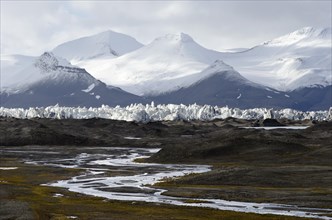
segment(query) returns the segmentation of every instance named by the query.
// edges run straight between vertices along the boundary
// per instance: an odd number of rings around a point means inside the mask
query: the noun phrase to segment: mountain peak
[[[58,66],[62,66],[73,67],[67,60],[62,58],[55,55],[51,52],[44,52],[43,54],[38,57],[35,61],[34,66],[41,69],[43,72],[47,72],[56,70]]]
[[[221,74],[227,78],[227,79],[231,79],[234,81],[239,81],[246,82],[250,82],[246,79],[231,66],[218,59],[219,60],[216,60],[209,66],[204,70],[201,72],[205,74],[203,75],[210,76],[216,74]]]
[[[311,27],[307,26],[309,27],[304,27],[293,32],[288,35],[306,35],[304,36],[310,35],[310,34],[315,32],[316,30],[315,28]]]
[[[288,35],[290,36],[307,37],[323,37],[327,35],[325,34],[330,34],[331,36],[331,27],[323,28],[305,27],[302,28],[293,32]]]
[[[103,56],[116,57],[120,56],[138,49],[143,46],[143,45],[130,36],[110,30],[105,31],[97,34],[76,39],[62,44],[53,49],[53,51],[57,56],[63,57],[72,62],[76,63],[82,60],[92,59]]]
[[[96,35],[87,36],[87,38],[92,37],[92,38],[96,38],[97,41],[101,41],[105,43],[110,43],[116,39],[122,37],[135,39],[128,35],[127,35],[114,31],[110,29],[109,29],[102,32],[95,34]]]
[[[117,32],[110,29],[108,29],[106,30],[101,32],[96,35],[110,34],[121,34]]]
[[[234,70],[233,67],[225,63],[221,60],[217,59],[219,60],[216,60],[207,68],[212,69],[219,71],[221,70],[223,71],[230,70]]]
[[[163,36],[156,39],[158,41],[165,41],[176,42],[180,42],[185,43],[192,42],[194,41],[192,37],[187,34],[180,32],[179,33],[167,34]]]
[[[330,40],[331,36],[331,27],[325,28],[304,27],[302,28],[297,30],[290,33],[269,41],[263,43],[264,45],[277,46],[284,46],[296,43],[300,41],[308,39],[308,40],[319,39],[326,39]]]
[[[59,61],[58,60],[54,55],[53,53],[49,52],[44,52],[41,56],[37,58],[35,62],[35,66],[39,68],[44,72],[53,71],[51,70],[56,70],[57,66],[59,65]]]

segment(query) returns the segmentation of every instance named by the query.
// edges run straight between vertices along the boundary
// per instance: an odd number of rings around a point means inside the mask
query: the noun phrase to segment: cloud
[[[87,35],[94,34],[109,29],[130,35],[145,44],[150,42],[156,37],[172,32],[186,32],[205,47],[221,50],[225,48],[244,47],[250,47],[300,28],[306,26],[322,27],[331,26],[331,1],[152,1],[25,1],[1,1],[1,53],[16,53],[30,55],[37,55],[46,50],[50,50],[60,43]]]

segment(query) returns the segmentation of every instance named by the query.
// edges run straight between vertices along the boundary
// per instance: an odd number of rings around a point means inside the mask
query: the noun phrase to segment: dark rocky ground
[[[68,119],[63,120],[51,119],[26,119],[4,118],[0,118],[0,146],[39,145],[53,145],[102,146],[127,146],[130,144],[141,147],[151,147],[173,145],[173,143],[186,142],[190,141],[195,142],[210,138],[220,134],[228,134],[238,127],[251,126],[262,126],[265,124],[275,126],[277,122],[246,120],[242,120],[230,118],[225,120],[219,120],[208,122],[195,121],[189,122],[182,121],[172,122],[152,122],[147,124],[132,122],[118,121],[103,119],[88,119],[84,120]],[[277,123],[280,125],[286,124],[303,125],[313,125],[312,121],[282,121]],[[141,137],[143,139],[134,141],[125,139],[126,136]],[[248,131],[242,130],[246,133],[253,133]]]
[[[209,164],[213,165],[213,170],[207,173],[187,176],[180,179],[166,181],[159,185],[169,190],[167,194],[178,196],[216,198],[231,200],[293,204],[309,207],[317,207],[332,208],[332,122],[294,121],[282,120],[278,122],[274,121],[250,121],[231,118],[224,120],[219,120],[208,122],[195,121],[191,122],[155,122],[147,124],[99,119],[75,120],[63,120],[41,119],[22,120],[10,118],[0,118],[0,146],[45,145],[96,146],[159,147],[163,149],[147,160],[148,162],[169,163],[190,163]],[[277,125],[305,125],[310,127],[304,130],[258,130],[240,128],[248,126]],[[30,200],[22,199],[17,203],[7,202],[7,206],[15,207],[19,204],[21,211],[27,215],[31,215]],[[22,184],[17,186],[1,187],[0,193],[11,199],[15,198],[6,194],[15,194],[16,188],[21,188]],[[19,158],[6,158],[2,157],[1,166],[8,166],[7,160],[14,164],[18,163]],[[142,138],[133,140],[125,139],[129,136]],[[163,219],[151,217],[145,219]],[[242,219],[238,216],[232,219]],[[0,212],[4,210],[2,205]],[[191,219],[184,217],[180,219]]]

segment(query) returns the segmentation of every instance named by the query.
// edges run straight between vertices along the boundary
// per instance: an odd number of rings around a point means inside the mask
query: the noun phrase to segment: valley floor
[[[67,155],[75,154],[71,150],[82,146],[129,147],[162,148],[159,152],[141,162],[168,163],[205,164],[214,166],[210,172],[189,175],[176,179],[168,179],[154,187],[167,189],[166,195],[187,197],[193,202],[198,198],[221,199],[237,201],[279,203],[306,207],[332,209],[332,160],[332,122],[290,121],[279,121],[284,125],[311,126],[302,130],[288,130],[284,129],[268,130],[246,129],[242,127],[263,126],[263,121],[249,121],[230,118],[225,120],[206,122],[157,122],[144,124],[100,119],[78,120],[61,120],[41,119],[23,120],[8,118],[0,118],[1,157],[0,162],[0,171],[0,219],[10,219],[20,217],[24,219],[68,219],[76,217],[80,219],[297,219],[296,217],[243,213],[202,208],[176,206],[141,202],[128,202],[109,200],[67,191],[66,189],[40,185],[69,178],[82,172],[79,168],[66,168],[27,164],[19,154],[7,154],[5,149],[17,149],[26,150],[24,157],[34,156],[33,152],[29,152],[29,145],[43,145],[47,150],[52,146],[68,146]],[[265,121],[264,124],[275,125],[275,121]],[[332,213],[325,213],[326,218],[332,218]]]

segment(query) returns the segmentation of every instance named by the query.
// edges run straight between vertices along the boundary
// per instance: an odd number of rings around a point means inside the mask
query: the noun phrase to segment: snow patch
[[[128,137],[124,137],[124,139],[133,140],[139,140],[143,138],[138,137],[126,136]]]
[[[18,169],[18,167],[0,167],[0,170],[13,170]]]
[[[65,196],[64,195],[59,193],[55,193],[54,195],[53,193],[53,197],[57,198]]]
[[[95,84],[93,83],[90,85],[89,85],[87,89],[80,90],[87,93],[88,93],[94,89],[95,88]]]
[[[310,126],[278,126],[274,127],[272,126],[270,127],[244,127],[242,128],[249,129],[261,129],[268,130],[281,129],[285,129],[300,130],[308,128]]]

